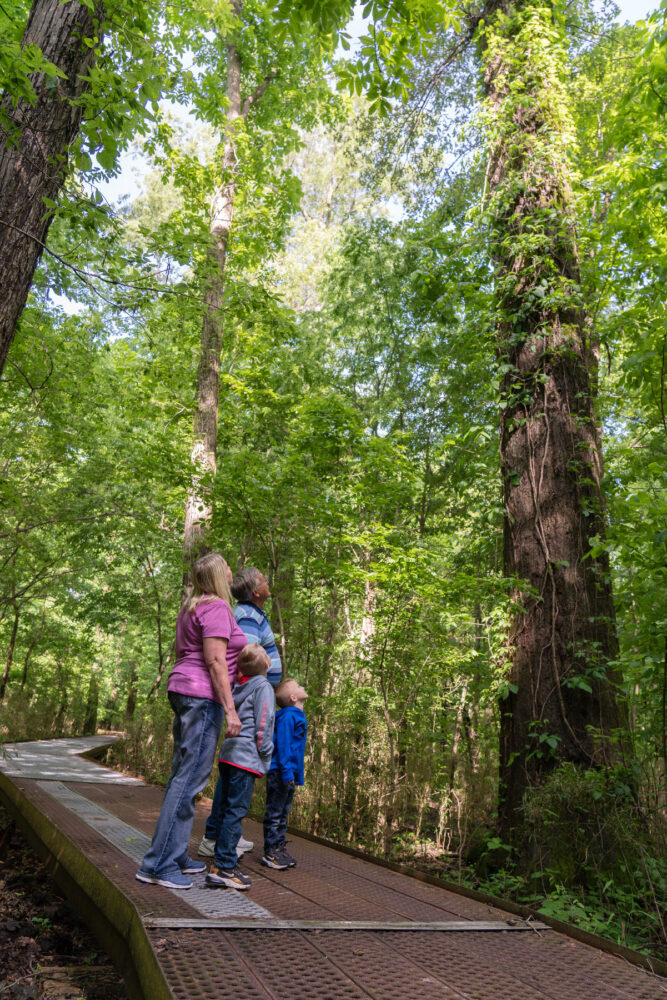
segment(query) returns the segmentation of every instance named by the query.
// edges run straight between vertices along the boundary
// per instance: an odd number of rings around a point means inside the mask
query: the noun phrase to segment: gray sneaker
[[[215,851],[215,840],[204,837],[201,842],[198,849],[198,854],[205,857],[214,857]]]

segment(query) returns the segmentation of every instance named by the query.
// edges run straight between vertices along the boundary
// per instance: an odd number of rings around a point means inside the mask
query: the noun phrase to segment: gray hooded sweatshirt
[[[257,675],[234,685],[232,692],[235,708],[241,722],[241,732],[239,736],[225,739],[220,750],[219,760],[263,776],[268,771],[273,751],[273,735],[275,712],[275,699],[273,687],[263,675]]]

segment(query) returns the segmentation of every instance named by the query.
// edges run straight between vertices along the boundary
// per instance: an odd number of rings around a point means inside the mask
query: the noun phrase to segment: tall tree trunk
[[[4,94],[0,103],[0,290],[0,373],[3,369],[18,320],[25,304],[35,269],[44,245],[52,217],[43,199],[55,200],[67,174],[68,149],[79,131],[83,109],[75,103],[87,87],[84,79],[94,63],[96,45],[88,47],[84,41],[96,35],[96,25],[102,18],[105,6],[99,2],[91,8],[76,2],[63,3],[59,0],[34,0],[22,44],[38,46],[45,57],[66,74],[56,85],[43,74],[35,74],[32,79],[36,100],[34,106],[22,99],[14,109],[11,94]]]
[[[208,253],[208,272],[196,389],[197,407],[194,424],[194,440],[191,456],[193,470],[191,484],[186,503],[184,538],[184,560],[186,578],[192,562],[209,549],[207,537],[212,515],[212,492],[217,463],[217,442],[220,362],[223,327],[225,278],[229,239],[233,221],[234,202],[239,164],[236,146],[237,129],[246,119],[251,107],[258,101],[275,74],[271,71],[253,94],[242,101],[241,90],[242,59],[238,47],[231,41],[227,46],[227,67],[226,90],[227,105],[225,134],[221,162],[222,182],[212,198],[210,221],[210,241]],[[232,0],[232,7],[236,17],[240,17],[242,0]]]
[[[584,307],[569,178],[568,144],[572,131],[564,88],[565,54],[551,8],[529,0],[498,12],[485,36],[485,81],[490,152],[487,175],[490,198],[489,214],[496,279],[498,354],[502,372],[501,462],[504,490],[504,562],[506,574],[516,579],[511,637],[510,695],[501,703],[501,832],[510,840],[519,824],[523,793],[563,760],[588,768],[618,757],[614,741],[623,720],[615,695],[613,663],[617,648],[608,559],[590,554],[592,537],[605,538],[605,518],[601,487],[601,446],[594,405],[597,369],[593,327]]]

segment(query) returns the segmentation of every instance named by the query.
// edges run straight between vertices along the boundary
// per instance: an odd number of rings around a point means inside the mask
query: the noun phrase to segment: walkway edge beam
[[[78,916],[85,922],[114,961],[123,976],[130,1000],[174,1000],[137,909],[121,890],[102,873],[49,818],[33,805],[18,785],[0,771],[0,798],[31,846],[46,863],[49,872],[68,899],[75,904]]]
[[[438,877],[408,866],[379,857],[347,845],[343,845],[289,825],[288,831],[299,837],[428,884],[509,912],[528,920],[540,921],[559,933],[637,966],[658,977],[667,978],[667,962],[653,956],[644,954],[546,914],[537,909],[510,900],[506,900]],[[260,821],[251,813],[250,818]]]
[[[545,923],[530,923],[515,924],[499,921],[393,921],[333,920],[301,919],[215,918],[147,917],[143,918],[145,926],[169,929],[220,929],[267,930],[332,931],[411,932],[483,932],[534,931],[551,930]]]

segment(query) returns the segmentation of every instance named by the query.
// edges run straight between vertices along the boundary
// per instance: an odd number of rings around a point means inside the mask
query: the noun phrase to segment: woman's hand
[[[241,722],[235,710],[232,708],[231,712],[226,713],[226,726],[225,737],[235,737],[241,734]]]
[[[241,729],[241,724],[235,709],[232,696],[226,659],[227,640],[219,637],[204,637],[203,642],[203,650],[205,662],[210,674],[211,680],[215,695],[222,704],[225,712],[228,736],[239,736]]]

